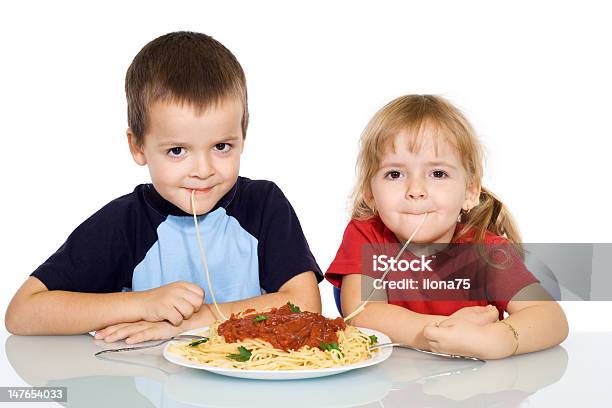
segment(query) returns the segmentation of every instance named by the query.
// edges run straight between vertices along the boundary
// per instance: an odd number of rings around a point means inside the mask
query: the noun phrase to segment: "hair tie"
[[[495,224],[500,213],[502,208],[502,205],[500,201],[496,199],[492,199],[494,200],[493,205],[492,215],[491,218],[490,225],[495,225]]]

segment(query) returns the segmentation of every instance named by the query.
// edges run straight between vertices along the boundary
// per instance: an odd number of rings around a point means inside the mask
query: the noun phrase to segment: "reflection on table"
[[[95,340],[90,335],[72,336],[8,336],[5,347],[10,364],[25,381],[33,386],[68,386],[69,406],[106,407],[121,406],[138,407],[181,407],[200,406],[213,407],[274,406],[287,407],[404,406],[408,403],[415,406],[516,406],[533,394],[558,381],[565,374],[568,363],[568,352],[561,346],[540,352],[486,363],[450,360],[403,349],[395,349],[388,360],[376,366],[318,379],[280,381],[247,380],[225,377],[199,370],[181,367],[168,362],[162,357],[162,347],[137,352],[108,354],[103,358],[96,358],[92,354],[109,345]]]

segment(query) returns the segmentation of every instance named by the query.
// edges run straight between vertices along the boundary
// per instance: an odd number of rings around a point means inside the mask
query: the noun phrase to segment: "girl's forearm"
[[[388,335],[393,342],[397,342],[409,345],[415,347],[428,350],[430,347],[423,335],[423,328],[427,325],[433,322],[440,322],[449,318],[447,316],[420,314],[398,306],[381,302],[370,302],[365,306],[364,310],[354,317],[349,323],[354,326],[365,327],[380,331]]]
[[[566,317],[560,306],[555,301],[543,301],[536,305],[526,307],[512,314],[505,320],[507,324],[500,322],[494,323],[489,326],[491,339],[490,345],[492,358],[501,358],[510,356],[514,354],[523,354],[552,347],[561,343],[568,336],[568,325]],[[517,332],[518,340],[514,336],[513,329]]]

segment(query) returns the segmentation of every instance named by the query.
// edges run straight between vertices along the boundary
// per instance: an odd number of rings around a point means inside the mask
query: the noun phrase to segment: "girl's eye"
[[[434,178],[438,178],[442,179],[443,178],[447,178],[448,176],[448,175],[445,171],[439,170],[434,170],[432,173],[432,174]]]
[[[184,148],[180,147],[173,147],[168,150],[168,155],[170,155],[172,157],[180,157],[184,151]]]
[[[219,143],[214,146],[215,151],[223,152],[223,153],[227,152],[231,149],[231,145],[227,143]]]
[[[387,172],[386,171],[385,178],[393,179],[397,179],[400,178],[402,174],[398,171],[396,170],[392,170]]]

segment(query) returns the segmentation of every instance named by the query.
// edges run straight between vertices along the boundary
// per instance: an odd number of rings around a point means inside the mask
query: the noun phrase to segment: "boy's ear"
[[[147,164],[146,158],[144,154],[142,146],[136,142],[136,137],[129,127],[126,132],[129,148],[134,161],[139,165],[143,166]]]

